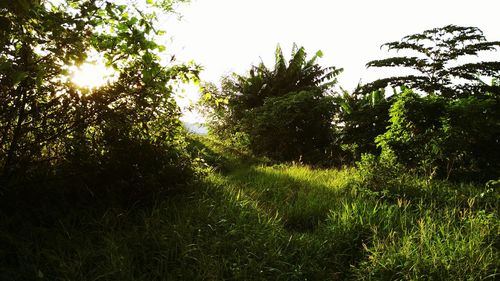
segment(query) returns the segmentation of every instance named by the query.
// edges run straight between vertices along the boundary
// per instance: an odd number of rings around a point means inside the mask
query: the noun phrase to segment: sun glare
[[[77,67],[76,66],[72,67],[72,72],[71,81],[78,86],[83,88],[87,88],[91,89],[103,86],[111,80],[113,76],[113,71],[102,64],[89,63],[85,63]]]

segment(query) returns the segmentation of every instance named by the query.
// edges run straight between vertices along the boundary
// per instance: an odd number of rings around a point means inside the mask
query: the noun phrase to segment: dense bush
[[[256,153],[267,155],[273,159],[285,161],[300,160],[310,163],[319,162],[328,156],[327,152],[332,141],[331,122],[335,107],[331,97],[325,97],[319,92],[307,91],[291,92],[285,95],[266,99],[261,107],[254,108],[243,121],[251,138],[251,146]]]
[[[499,99],[487,94],[482,97],[468,97],[450,101],[434,95],[421,96],[407,89],[395,102],[390,110],[391,123],[387,131],[376,139],[382,149],[395,154],[399,162],[428,176],[454,177],[455,178],[464,177],[477,180],[486,180],[498,177],[500,155],[499,144],[500,128]]]
[[[341,146],[344,153],[340,155],[342,157],[340,162],[350,164],[361,159],[361,155],[365,153],[377,155],[381,152],[375,142],[375,138],[379,135],[384,133],[389,123],[389,109],[397,93],[391,97],[386,98],[383,90],[377,90],[367,94],[356,91],[351,94],[345,91],[340,95],[335,98],[340,107],[334,119],[334,129],[336,133],[336,143]]]

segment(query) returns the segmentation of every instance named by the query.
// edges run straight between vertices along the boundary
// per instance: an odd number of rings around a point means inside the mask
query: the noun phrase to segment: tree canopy
[[[165,48],[155,40],[163,31],[157,29],[157,14],[165,11],[170,12],[175,1],[144,1],[72,0],[56,5],[49,1],[1,1],[0,6],[0,92],[0,180],[3,187],[31,178],[34,173],[53,174],[57,172],[46,167],[61,167],[70,163],[83,166],[70,172],[90,171],[86,164],[103,167],[109,163],[107,174],[131,176],[154,172],[142,166],[157,161],[160,167],[178,166],[179,172],[188,164],[175,161],[182,157],[179,149],[181,124],[179,120],[180,112],[172,96],[173,84],[182,80],[196,79],[199,69],[195,64],[164,64],[159,57]],[[106,64],[118,72],[116,81],[92,90],[78,88],[69,78],[71,66],[83,63],[93,52],[103,56]],[[152,157],[144,157],[149,149]],[[125,170],[117,171],[119,166]]]
[[[500,61],[485,61],[470,63],[461,63],[461,58],[469,56],[478,56],[481,51],[496,51],[500,45],[499,41],[487,41],[480,29],[475,27],[465,27],[453,25],[448,25],[443,27],[426,30],[421,33],[406,36],[400,41],[391,42],[381,45],[389,50],[402,51],[411,51],[417,54],[413,56],[397,56],[369,62],[366,67],[402,67],[414,70],[418,74],[398,76],[380,79],[364,86],[363,91],[367,92],[388,86],[406,86],[410,88],[441,95],[448,98],[462,97],[471,94],[483,93],[487,91],[498,91],[498,86],[491,85],[481,79],[485,76],[498,78],[500,74]]]

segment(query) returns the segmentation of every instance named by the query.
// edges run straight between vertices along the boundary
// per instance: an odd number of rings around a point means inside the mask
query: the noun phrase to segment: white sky
[[[404,36],[420,32],[424,30],[449,24],[479,27],[489,41],[500,41],[500,0],[421,0],[417,1],[399,0],[346,0],[342,1],[326,0],[193,0],[190,4],[178,6],[177,10],[182,16],[182,21],[176,21],[174,16],[165,20],[165,29],[172,39],[167,45],[179,61],[193,60],[205,68],[201,76],[203,80],[218,83],[221,76],[232,72],[245,73],[251,65],[259,63],[261,59],[268,65],[273,64],[275,46],[279,43],[289,58],[293,42],[303,46],[311,56],[318,50],[323,50],[324,57],[319,61],[320,65],[341,67],[345,70],[339,77],[339,85],[348,90],[353,90],[359,81],[367,82],[390,75],[387,70],[374,68],[366,70],[365,64],[371,60],[388,57],[391,53],[384,49],[380,51],[380,45],[387,42],[400,40]],[[180,103],[182,107],[196,98],[195,88],[190,88],[183,94],[188,98]],[[186,113],[184,120],[190,122],[200,119],[194,114]],[[500,59],[500,53],[494,53],[494,59]]]

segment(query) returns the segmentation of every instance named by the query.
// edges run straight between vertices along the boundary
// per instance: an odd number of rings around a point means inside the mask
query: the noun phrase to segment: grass
[[[408,175],[374,182],[364,169],[315,169],[307,166],[285,165],[263,166],[249,160],[242,163],[221,144],[206,145],[197,143],[201,158],[210,153],[212,163],[223,163],[214,171],[210,171],[187,192],[156,201],[155,205],[124,210],[118,208],[54,210],[21,210],[9,213],[0,212],[0,280],[497,280],[500,273],[500,232],[498,191],[478,186],[426,180]]]

